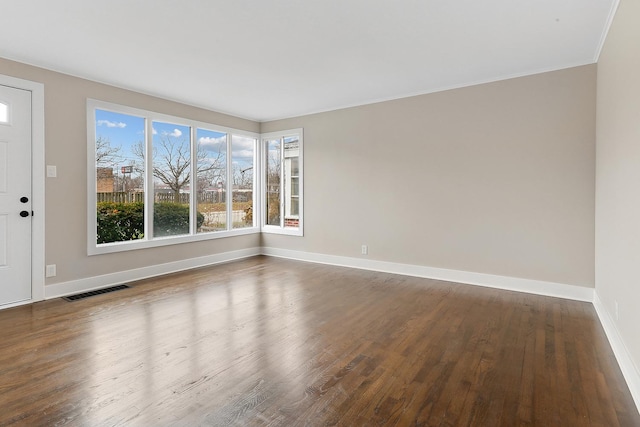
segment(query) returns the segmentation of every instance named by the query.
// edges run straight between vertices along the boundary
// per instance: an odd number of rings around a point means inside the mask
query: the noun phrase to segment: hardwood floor
[[[0,425],[57,426],[194,426],[201,425],[276,426],[373,426],[377,425],[472,426],[640,426],[640,418],[591,304],[458,284],[263,257],[132,283],[133,288],[72,302],[59,299],[0,311]]]

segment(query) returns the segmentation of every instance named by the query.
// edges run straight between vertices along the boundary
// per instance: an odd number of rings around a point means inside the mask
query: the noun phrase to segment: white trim
[[[631,356],[612,318],[596,292],[594,292],[594,297],[593,304],[602,326],[608,339],[617,361],[639,412],[640,412],[640,373],[638,369],[635,365]]]
[[[32,218],[32,295],[31,299],[16,303],[2,306],[3,309],[10,306],[21,305],[43,300],[45,292],[45,135],[44,131],[45,117],[44,85],[40,83],[3,75],[0,75],[0,85],[9,86],[29,91],[31,92],[32,110],[32,207],[34,214]]]
[[[261,232],[263,233],[272,234],[286,235],[297,236],[304,236],[300,226],[298,228],[294,228],[290,227],[288,228],[275,225],[263,225]],[[299,218],[299,224],[302,224],[302,220]],[[266,218],[266,215],[263,217]]]
[[[504,290],[515,291],[587,302],[593,302],[594,289],[590,288],[551,282],[438,268],[365,259],[322,254],[266,247],[254,247],[241,250],[172,262],[82,279],[54,284],[46,287],[46,299],[97,289],[118,284],[205,266],[261,255],[283,258],[301,261],[374,271],[474,285]]]
[[[258,138],[261,136],[258,132],[249,131],[197,120],[187,118],[129,106],[90,98],[87,98],[87,108],[105,110],[117,113],[132,115],[137,117],[146,118],[148,121],[155,122],[159,121],[178,125],[189,126],[222,133],[232,133],[237,135]]]
[[[261,231],[256,227],[247,227],[245,228],[239,228],[235,229],[177,236],[170,236],[154,238],[150,240],[136,240],[108,243],[97,245],[88,251],[89,256],[151,248],[184,243],[189,243],[207,240],[212,240],[250,234],[257,234]],[[153,220],[152,215],[150,215],[149,223]]]
[[[431,267],[365,259],[289,250],[267,247],[262,247],[262,255],[285,258],[316,263],[340,266],[382,272],[447,281],[493,288],[588,302],[593,302],[594,289],[585,287],[527,279]]]
[[[612,4],[604,27],[598,43],[594,57],[594,63],[598,62],[609,32],[616,14],[617,10],[619,6],[619,0],[614,0]]]
[[[232,140],[232,135],[227,132],[225,140],[225,175],[224,184],[225,198],[226,226],[226,230],[233,230],[233,173],[232,157],[233,153]],[[197,182],[197,175],[197,171],[194,175],[196,178],[193,182]],[[199,142],[194,140],[194,146]],[[197,167],[197,161],[192,163]],[[197,203],[193,204],[196,208],[197,211]],[[195,196],[195,192],[193,190],[191,193]],[[197,154],[193,157],[197,159]]]
[[[153,160],[152,142],[153,136],[153,121],[146,117],[144,117],[145,130],[144,141],[145,164],[144,165],[144,198],[146,207],[144,210],[144,232],[146,237],[143,241],[152,241],[154,237],[154,217],[152,209],[148,207],[153,207],[155,202],[155,186],[153,172],[153,167],[148,167]],[[99,247],[93,238],[93,250],[97,251]],[[96,227],[92,230],[97,230],[97,219],[95,213],[92,217],[92,221],[96,221]],[[94,121],[92,126],[95,130],[95,108],[93,112]],[[95,202],[90,209],[97,209]],[[97,140],[94,135],[92,143]],[[92,150],[92,154],[95,153],[95,146]],[[94,179],[98,180],[94,173]],[[151,162],[147,160],[151,158]],[[113,245],[117,245],[116,241]]]
[[[18,301],[10,303],[8,303],[0,305],[0,311],[3,310],[14,307],[30,304],[37,302],[33,299],[25,299],[27,300]]]
[[[161,264],[86,278],[53,284],[46,287],[46,292],[45,299],[51,299],[81,292],[85,292],[119,284],[135,281],[191,269],[223,263],[260,255],[260,248],[256,247],[246,249],[216,254]]]

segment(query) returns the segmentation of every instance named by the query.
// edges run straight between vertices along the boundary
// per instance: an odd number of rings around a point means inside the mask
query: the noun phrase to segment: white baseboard
[[[594,290],[591,288],[527,279],[414,265],[364,259],[265,247],[257,247],[222,253],[129,270],[49,285],[45,287],[45,299],[49,299],[98,289],[124,283],[181,271],[245,258],[258,255],[273,256],[303,261],[419,277],[481,286],[589,302],[593,301]]]
[[[602,325],[629,389],[638,410],[640,413],[640,373],[635,365],[613,320],[596,292],[594,296],[593,304],[595,308],[601,324]]]
[[[245,249],[172,262],[97,276],[53,284],[45,286],[45,299],[50,299],[103,288],[129,282],[190,269],[222,263],[254,256],[262,254],[259,247]]]
[[[262,255],[278,257],[310,262],[340,266],[389,273],[461,283],[506,290],[522,292],[588,302],[593,302],[594,289],[578,286],[543,281],[470,272],[423,266],[397,263],[358,258],[322,254],[273,248],[269,247],[262,247]]]
[[[49,299],[98,289],[110,286],[195,268],[236,260],[258,255],[274,256],[296,260],[368,270],[475,285],[493,288],[589,302],[593,301],[594,290],[590,288],[550,282],[438,268],[365,259],[265,247],[256,247],[235,251],[227,252],[135,269],[53,284],[45,287],[45,299]]]

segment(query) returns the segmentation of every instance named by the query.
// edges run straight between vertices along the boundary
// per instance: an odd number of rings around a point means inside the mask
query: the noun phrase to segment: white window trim
[[[259,143],[260,149],[260,192],[260,228],[263,233],[278,234],[296,236],[304,236],[304,164],[303,157],[304,153],[303,132],[303,128],[286,130],[261,134]],[[268,160],[267,147],[264,140],[281,139],[288,136],[298,136],[299,140],[299,198],[299,212],[298,214],[299,224],[298,228],[283,227],[285,213],[284,200],[282,196],[280,201],[281,225],[269,225],[265,223],[267,217],[266,212],[266,180],[263,175],[266,170],[265,162]],[[284,179],[281,178],[281,187],[280,194],[284,196]],[[284,144],[281,150],[281,160],[284,155]],[[284,162],[282,162],[281,173],[284,174]]]
[[[257,209],[260,190],[260,147],[261,135],[257,133],[155,112],[87,98],[87,213],[88,217],[87,226],[87,247],[88,255],[95,255],[148,248],[184,243],[208,240],[251,234],[255,234],[260,232],[261,219]],[[208,233],[195,234],[192,226],[190,235],[172,236],[128,241],[99,244],[96,243],[97,217],[96,213],[97,201],[96,192],[95,147],[96,137],[95,114],[96,109],[104,110],[146,118],[145,146],[150,149],[152,134],[152,122],[157,121],[176,123],[191,127],[193,133],[198,128],[225,132],[229,140],[232,134],[240,136],[255,138],[254,156],[253,227],[233,229]],[[145,167],[145,204],[153,200],[153,168]],[[149,209],[145,209],[145,236],[151,236],[153,228],[153,218]],[[227,166],[232,160],[231,152],[227,151]],[[232,191],[227,190],[227,202],[230,200]],[[196,149],[195,139],[192,137],[192,150]],[[227,214],[230,219],[229,212],[232,206],[227,203]],[[198,166],[192,161],[192,177],[193,169]],[[146,162],[152,162],[148,155]],[[197,214],[193,212],[194,219]],[[232,173],[230,168],[228,173]]]

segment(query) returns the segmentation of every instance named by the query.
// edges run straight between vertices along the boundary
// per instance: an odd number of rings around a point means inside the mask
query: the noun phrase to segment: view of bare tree
[[[96,165],[100,167],[112,167],[116,165],[120,157],[119,153],[121,147],[119,146],[116,147],[112,146],[110,140],[106,138],[102,137],[98,137],[96,141]]]
[[[234,188],[251,188],[253,183],[253,166],[242,168],[239,164],[234,164],[232,178],[233,176],[233,184]]]
[[[266,196],[267,220],[267,224],[274,225],[280,225],[280,198],[281,170],[280,143],[276,141],[275,143],[270,143],[268,147],[267,159],[266,184],[267,198]]]
[[[154,141],[152,153],[153,176],[172,190],[175,203],[180,203],[180,193],[183,188],[191,183],[191,164],[190,141],[185,137],[176,138],[170,135],[160,135],[158,142]],[[213,153],[198,145],[196,162],[197,168],[198,183],[203,186],[205,182],[209,184],[224,180],[224,170],[225,166],[224,153],[220,152]],[[140,161],[137,168],[144,164],[145,152],[143,141],[140,141],[131,148]],[[213,158],[210,154],[214,154]]]

